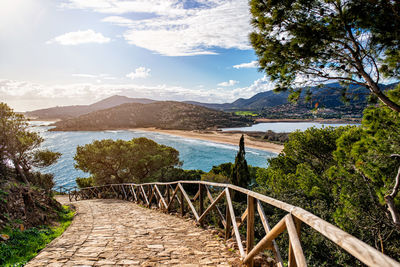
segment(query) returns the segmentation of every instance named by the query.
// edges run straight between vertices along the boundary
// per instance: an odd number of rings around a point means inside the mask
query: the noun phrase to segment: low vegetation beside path
[[[25,118],[21,115],[17,114],[4,103],[0,103],[0,266],[22,266],[33,257],[52,240],[61,234],[70,224],[74,214],[70,208],[61,206],[54,198],[51,190],[54,186],[53,175],[41,173],[36,170],[54,164],[61,155],[60,153],[39,149],[43,140],[38,133],[29,131],[29,126]]]
[[[26,229],[25,230],[23,224],[19,224],[19,227],[14,227],[10,225],[1,230],[1,234],[2,240],[0,244],[0,266],[22,266],[38,254],[38,252],[54,239],[63,233],[71,223],[74,216],[74,212],[73,209],[67,206],[63,206],[61,210],[57,212],[57,220],[50,225],[43,225]],[[13,222],[18,224],[18,221]]]

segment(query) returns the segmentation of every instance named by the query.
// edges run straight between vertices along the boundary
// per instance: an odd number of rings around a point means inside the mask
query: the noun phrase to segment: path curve
[[[126,201],[111,199],[97,199],[72,202],[77,209],[77,213],[70,227],[58,238],[53,241],[25,266],[159,266],[239,266],[238,255],[230,251],[222,241],[218,241],[216,236],[209,230],[205,230],[195,226],[192,220],[169,215],[162,212],[141,207],[136,204]],[[68,202],[67,198],[61,197],[59,201],[64,204]]]

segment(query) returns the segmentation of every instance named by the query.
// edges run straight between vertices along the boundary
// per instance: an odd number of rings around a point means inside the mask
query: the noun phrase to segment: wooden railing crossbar
[[[264,230],[266,234],[271,231],[271,228],[268,222],[268,220],[264,212],[261,202],[257,199],[257,210],[261,220]],[[277,267],[283,267],[283,261],[280,254],[278,246],[275,240],[273,240],[272,243],[273,247],[272,249],[277,263]]]
[[[216,205],[215,208],[221,220],[222,225],[223,223],[224,229],[226,226],[226,221],[221,211],[220,210]],[[211,193],[206,185],[207,196],[211,203],[215,201],[214,200]],[[225,195],[225,191],[223,189],[223,191]]]
[[[154,202],[159,209],[169,212],[174,208],[173,203],[177,203],[177,210],[182,216],[186,213],[185,205],[198,224],[203,225],[205,217],[213,210],[216,212],[225,231],[225,238],[228,239],[231,235],[235,237],[236,243],[243,263],[249,266],[253,266],[255,256],[267,249],[272,250],[277,266],[283,267],[283,262],[279,248],[275,239],[286,230],[288,232],[289,240],[288,262],[290,267],[297,266],[307,266],[301,242],[301,224],[304,223],[332,241],[365,264],[371,266],[395,266],[400,267],[399,263],[363,242],[311,213],[303,209],[272,198],[234,185],[200,181],[177,181],[168,183],[151,183],[137,184],[133,183],[115,184],[83,188],[79,190],[69,190],[69,199],[79,200],[106,197],[112,192],[114,197],[141,203],[150,208]],[[263,208],[263,203],[268,204],[287,213],[278,223],[271,228]],[[240,193],[247,195],[247,208],[237,220],[231,197],[231,192]],[[259,216],[266,235],[255,245],[254,231],[255,216]],[[183,185],[198,185],[198,189],[191,199]],[[246,239],[243,246],[239,228],[246,225]],[[222,202],[225,197],[225,217],[217,204]],[[214,198],[210,189],[220,190]],[[208,207],[204,207],[204,198],[209,201]],[[197,201],[198,205],[193,203]]]

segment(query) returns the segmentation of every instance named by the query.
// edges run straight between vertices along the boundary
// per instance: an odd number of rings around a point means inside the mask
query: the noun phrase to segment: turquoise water
[[[32,122],[32,129],[40,133],[44,140],[42,147],[62,153],[61,159],[55,164],[41,171],[48,173],[53,173],[55,177],[55,182],[57,186],[74,187],[76,177],[86,177],[89,175],[74,168],[74,162],[73,158],[75,154],[77,146],[90,143],[94,140],[107,139],[119,139],[128,140],[138,137],[144,137],[149,138],[159,143],[173,147],[180,152],[180,158],[183,162],[182,169],[199,169],[207,172],[215,165],[227,162],[234,162],[235,157],[239,146],[227,145],[213,142],[191,139],[169,135],[156,133],[136,131],[95,131],[87,132],[83,131],[79,132],[52,132],[46,131],[51,127],[45,126],[38,126],[44,124],[41,122]],[[263,167],[267,167],[267,159],[276,156],[276,154],[265,151],[248,148],[246,150],[246,158],[249,165]]]

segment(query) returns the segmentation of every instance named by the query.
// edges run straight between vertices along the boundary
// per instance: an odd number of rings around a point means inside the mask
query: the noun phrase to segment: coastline
[[[131,128],[127,130],[134,131],[154,132],[158,133],[171,135],[200,140],[210,141],[220,143],[238,146],[241,134],[237,133],[226,133],[215,131],[196,131],[174,130],[167,130],[159,129],[151,127],[152,128]],[[245,134],[245,145],[250,148],[262,150],[278,154],[282,152],[283,146],[284,145],[280,145],[268,142],[253,140],[249,136]]]
[[[328,124],[344,123],[351,124],[356,124],[361,122],[361,119],[356,118],[342,119],[275,119],[261,118],[257,118],[259,119],[255,119],[256,124],[259,123],[271,123],[290,122],[312,122]]]

